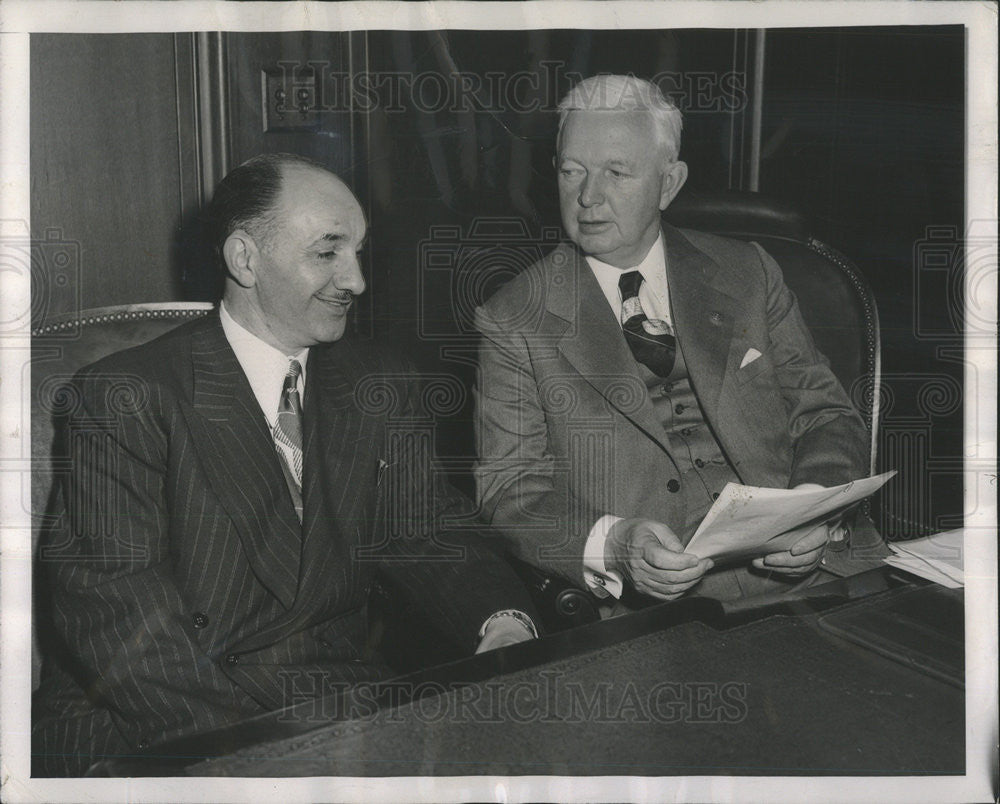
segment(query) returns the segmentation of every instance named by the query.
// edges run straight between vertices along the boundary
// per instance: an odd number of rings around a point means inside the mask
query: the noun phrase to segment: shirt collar
[[[660,286],[665,292],[666,286],[666,270],[662,230],[656,240],[640,263],[633,268],[621,269],[610,265],[590,256],[586,256],[586,260],[610,305],[617,316],[621,308],[621,298],[618,285],[620,275],[630,270],[639,270],[646,282],[653,286]]]
[[[280,350],[267,343],[238,323],[228,312],[223,302],[220,306],[220,318],[225,336],[233,351],[270,426],[276,422],[284,380],[291,360],[297,359],[303,369],[299,379],[300,399],[305,400],[306,365],[309,349],[304,349],[296,355],[286,355]]]

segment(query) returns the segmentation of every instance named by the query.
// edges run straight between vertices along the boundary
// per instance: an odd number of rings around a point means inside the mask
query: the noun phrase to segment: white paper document
[[[964,568],[963,564],[964,530],[958,529],[907,542],[888,543],[894,555],[885,557],[883,561],[887,564],[907,571],[950,588],[958,588],[964,586]]]
[[[816,489],[779,489],[745,486],[729,482],[684,550],[701,558],[712,558],[718,562],[739,559],[749,559],[789,549],[803,534],[797,529],[807,524],[833,518],[834,514],[862,500],[876,491],[897,473],[893,471],[857,480],[839,486]]]

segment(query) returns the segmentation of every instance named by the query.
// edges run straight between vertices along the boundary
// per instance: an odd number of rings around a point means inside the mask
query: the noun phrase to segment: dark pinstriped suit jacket
[[[79,773],[102,754],[130,751],[282,706],[293,681],[297,692],[316,689],[317,677],[333,685],[381,677],[388,671],[367,642],[365,601],[376,571],[386,571],[438,626],[472,648],[483,621],[499,608],[531,609],[517,578],[472,534],[427,539],[443,516],[464,503],[435,478],[428,439],[417,437],[407,422],[420,421],[414,383],[402,363],[369,346],[342,341],[310,350],[304,409],[304,520],[298,523],[265,418],[214,313],[145,345],[113,355],[83,370],[74,381],[66,434],[73,472],[63,487],[67,515],[48,537],[40,558],[51,573],[53,621],[71,662],[47,665],[35,705],[36,773]],[[436,543],[446,540],[463,544],[464,558]]]

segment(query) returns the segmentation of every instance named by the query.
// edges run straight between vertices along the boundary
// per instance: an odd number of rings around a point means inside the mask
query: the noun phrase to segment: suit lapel
[[[367,508],[372,499],[374,474],[365,482],[365,473],[375,462],[375,446],[370,418],[365,416],[355,401],[356,382],[361,377],[353,363],[353,351],[348,343],[339,342],[335,345],[313,348],[310,353],[304,422],[304,458],[307,475],[304,479],[304,506],[303,565],[296,607],[309,604],[312,594],[329,595],[331,579],[352,572],[350,548],[361,542],[359,528],[368,527]]]
[[[689,374],[706,419],[714,423],[720,397],[728,378],[733,375],[741,356],[735,353],[733,347],[734,326],[742,314],[742,304],[738,297],[738,289],[731,287],[728,274],[722,271],[717,263],[695,247],[676,229],[665,225],[663,229],[671,312]]]
[[[237,528],[248,559],[259,580],[288,608],[292,606],[297,590],[301,541],[299,525],[265,418],[246,378],[224,334],[219,318],[217,313],[206,320],[204,328],[196,332],[192,340],[193,402],[197,416],[193,417],[194,448],[205,466],[210,485]]]
[[[568,325],[558,347],[561,353],[574,367],[611,405],[664,448],[668,449],[667,435],[656,415],[637,364],[625,340],[620,326],[587,262],[580,251],[564,245],[567,254],[556,262],[567,275],[554,274],[550,285],[548,311],[566,320]]]

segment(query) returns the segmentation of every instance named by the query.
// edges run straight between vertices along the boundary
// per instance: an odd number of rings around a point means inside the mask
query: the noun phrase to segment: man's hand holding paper
[[[696,584],[714,565],[714,561],[687,553],[675,533],[666,524],[646,519],[621,519],[611,527],[605,545],[605,564],[608,569],[619,572],[630,581],[637,591],[664,600],[675,600]]]
[[[753,559],[752,564],[757,569],[772,571],[791,576],[807,575],[815,569],[821,561],[827,545],[830,540],[830,526],[826,522],[815,525],[807,525],[792,532],[802,534],[788,550],[774,553]]]
[[[783,571],[787,574],[804,574],[822,558],[823,549],[829,539],[830,523],[838,523],[843,512],[877,490],[896,473],[891,472],[828,488],[808,483],[794,489],[772,489],[728,484],[687,545],[687,551],[699,557],[730,561],[751,558],[755,567]]]
[[[791,576],[806,575],[819,565],[831,536],[831,528],[829,523],[822,523],[818,525],[810,525],[795,529],[803,535],[786,551],[774,553],[753,560],[752,565],[758,569],[772,571]],[[821,485],[813,483],[803,483],[796,486],[796,490],[810,490],[823,489]],[[841,527],[838,521],[835,526]]]

